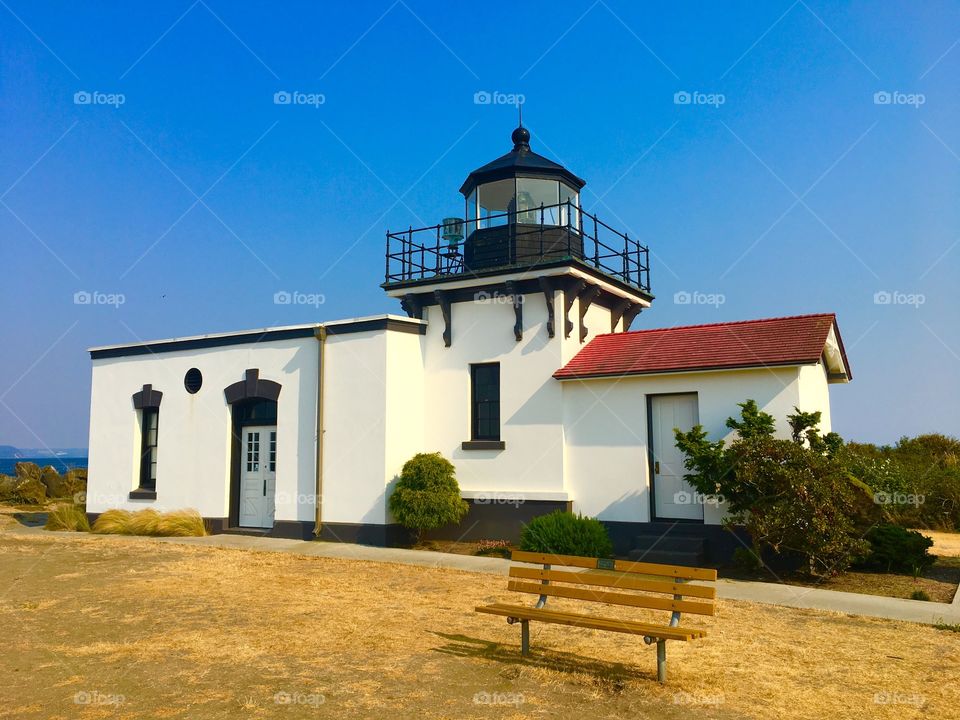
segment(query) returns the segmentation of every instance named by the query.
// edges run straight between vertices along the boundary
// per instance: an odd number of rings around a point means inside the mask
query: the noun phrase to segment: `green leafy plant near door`
[[[423,532],[450,524],[460,523],[470,507],[462,498],[455,474],[455,467],[438,452],[434,453],[419,453],[405,463],[398,482],[389,500],[389,510],[400,524],[413,532],[415,542],[419,542]]]

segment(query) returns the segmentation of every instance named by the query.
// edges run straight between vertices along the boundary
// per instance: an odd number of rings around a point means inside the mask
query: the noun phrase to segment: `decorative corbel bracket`
[[[415,294],[409,293],[403,296],[400,301],[402,308],[410,318],[422,319],[423,315],[423,304]]]
[[[510,280],[505,283],[507,292],[511,297],[515,316],[514,333],[516,341],[521,341],[523,336],[523,315],[522,311],[523,301],[523,296],[518,289],[515,281]]]
[[[624,311],[623,318],[623,332],[628,332],[633,321],[643,310],[643,306],[638,303],[631,306],[631,307]]]
[[[450,347],[452,342],[451,302],[447,291],[441,290],[435,290],[434,295],[437,303],[441,310],[444,321],[444,325],[443,338],[445,347]]]
[[[538,281],[545,298],[547,310],[547,331],[550,338],[555,337],[555,289],[549,277],[539,277]]]
[[[615,333],[617,330],[617,326],[624,315],[634,304],[630,299],[620,299],[611,309],[611,333]]]
[[[568,284],[564,291],[564,337],[569,338],[573,330],[574,326],[573,322],[569,319],[569,314],[574,302],[577,298],[579,294],[586,286],[586,282],[581,279],[576,279]]]
[[[579,336],[581,344],[585,341],[588,334],[588,329],[585,324],[585,315],[590,306],[596,298],[601,292],[601,287],[594,285],[589,285],[581,290],[578,296],[580,301],[579,306]]]

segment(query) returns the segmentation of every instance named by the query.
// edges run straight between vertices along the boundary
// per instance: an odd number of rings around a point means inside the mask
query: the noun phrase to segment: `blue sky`
[[[85,348],[95,345],[400,311],[381,291],[384,230],[429,224],[463,209],[457,190],[468,171],[507,151],[517,112],[511,105],[475,102],[476,93],[522,94],[533,149],[563,163],[587,181],[582,204],[651,247],[654,307],[634,324],[640,328],[835,310],[856,377],[851,385],[832,387],[834,428],[847,438],[890,443],[901,435],[937,431],[960,435],[960,332],[955,292],[960,271],[960,7],[955,3],[778,2],[748,3],[527,2],[523,3],[360,2],[328,7],[315,3],[56,3],[0,1],[0,334],[0,443],[28,446],[86,446],[90,364]],[[320,307],[275,305],[278,290],[323,295]],[[313,104],[274,104],[274,93],[297,91]],[[75,293],[99,293],[91,304],[75,303]],[[685,291],[703,303],[674,302]]]

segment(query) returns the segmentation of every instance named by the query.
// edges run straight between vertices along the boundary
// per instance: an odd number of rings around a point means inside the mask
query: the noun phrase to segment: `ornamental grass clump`
[[[100,534],[109,534],[170,537],[206,536],[207,531],[202,518],[196,510],[181,510],[162,513],[152,509],[146,509],[134,512],[112,508],[99,515],[92,527],[92,532]]]
[[[71,503],[62,503],[53,507],[49,512],[45,526],[45,530],[81,532],[90,532],[91,528],[87,517],[82,507]]]

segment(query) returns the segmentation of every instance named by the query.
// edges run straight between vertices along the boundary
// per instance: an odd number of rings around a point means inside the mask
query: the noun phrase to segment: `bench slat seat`
[[[682,612],[710,616],[715,615],[716,588],[703,583],[716,581],[718,572],[714,569],[532,552],[516,550],[510,556],[515,563],[527,563],[510,566],[507,591],[537,595],[538,599],[534,607],[505,603],[495,603],[474,608],[477,612],[505,617],[508,623],[521,623],[521,655],[529,655],[529,622],[541,622],[642,636],[645,643],[657,645],[657,677],[662,684],[666,679],[666,641],[688,641],[703,638],[708,634],[704,629],[680,626]],[[669,622],[662,624],[547,609],[548,599],[555,598],[670,612]]]
[[[674,627],[657,624],[642,623],[634,621],[619,620],[589,615],[533,608],[529,606],[522,606],[497,603],[475,608],[477,612],[485,613],[523,620],[545,621],[550,623],[638,635],[644,635],[660,639],[685,641],[705,637],[706,633],[703,629]]]
[[[541,595],[592,601],[643,608],[708,615],[714,615],[714,603],[695,602],[643,595],[634,595],[558,585],[549,585],[510,581],[507,590]]]

